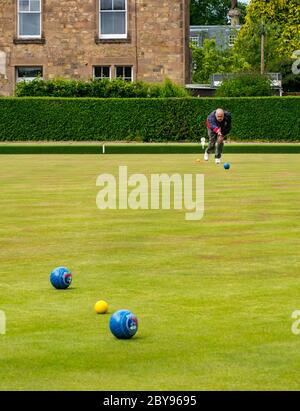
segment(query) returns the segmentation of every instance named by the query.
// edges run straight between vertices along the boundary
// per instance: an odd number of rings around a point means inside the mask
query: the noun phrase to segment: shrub
[[[219,97],[248,97],[271,96],[272,92],[271,84],[268,78],[265,76],[257,74],[240,74],[236,75],[232,78],[225,79],[217,90],[216,95]]]
[[[97,79],[87,82],[79,80],[68,80],[60,78],[53,80],[43,80],[38,78],[30,82],[23,81],[17,84],[16,89],[16,97],[43,97],[86,97],[109,98],[137,98],[158,97],[162,98],[173,97],[188,97],[189,95],[186,89],[173,83],[167,78],[163,84],[157,84],[142,82],[143,81],[128,82],[118,78],[110,81],[107,79]]]

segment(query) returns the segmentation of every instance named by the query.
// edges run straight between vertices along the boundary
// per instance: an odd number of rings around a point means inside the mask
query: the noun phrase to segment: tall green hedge
[[[49,140],[60,141],[67,140],[88,141],[92,140],[109,141],[131,140],[136,141],[198,141],[200,137],[206,136],[205,121],[207,114],[218,107],[222,107],[232,113],[233,125],[231,136],[233,140],[242,141],[300,141],[300,97],[226,98],[214,98],[126,99],[58,98],[10,98],[0,98],[0,141],[36,141]]]

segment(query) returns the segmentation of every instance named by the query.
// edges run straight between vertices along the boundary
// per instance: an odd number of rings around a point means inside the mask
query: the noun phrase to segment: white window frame
[[[43,79],[43,66],[17,66],[16,65],[15,70],[16,83],[19,83],[23,81],[29,82],[32,81],[38,77],[18,77],[18,69],[24,68],[37,69],[41,69],[42,73],[42,77],[41,75],[40,79]]]
[[[101,10],[101,0],[99,0],[99,4],[98,2],[99,8],[99,39],[127,39],[127,34],[128,26],[127,28],[128,12],[128,0],[125,0],[125,10],[105,10],[107,11]],[[101,13],[105,13],[108,12],[113,12],[117,13],[120,12],[124,13],[125,11],[125,34],[102,34],[101,31]]]
[[[96,65],[94,66],[93,67],[93,79],[107,79],[111,80],[111,75],[112,71],[111,66],[107,65]],[[109,77],[96,77],[95,74],[95,69],[98,67],[109,67]]]
[[[40,1],[40,10],[38,11],[20,11],[19,7],[20,3],[20,0],[17,0],[17,37],[21,39],[39,39],[41,38],[42,30],[42,0],[38,0]],[[19,19],[20,14],[38,14],[40,15],[40,19],[39,23],[40,33],[37,35],[20,35],[20,17]]]
[[[134,76],[133,70],[133,66],[129,65],[116,65],[115,68],[115,78],[120,78],[124,80],[124,81],[128,81],[130,80],[125,80],[126,78],[125,76],[119,77],[117,77],[117,69],[118,67],[122,67],[123,69],[123,74],[124,72],[126,67],[132,68],[131,69],[131,78],[130,82],[131,82],[135,81],[133,80]]]

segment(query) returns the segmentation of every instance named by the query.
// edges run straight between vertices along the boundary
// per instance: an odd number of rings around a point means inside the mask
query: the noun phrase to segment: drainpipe
[[[138,22],[137,13],[137,0],[135,0],[135,45],[136,63],[136,74],[135,76],[137,81],[138,79],[138,71],[139,73],[138,67],[139,63],[138,56],[138,37],[137,20]]]

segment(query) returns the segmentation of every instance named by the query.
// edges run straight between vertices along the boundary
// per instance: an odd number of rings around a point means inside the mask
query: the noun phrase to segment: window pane
[[[30,11],[40,11],[40,0],[31,0],[30,3]]]
[[[114,0],[114,10],[125,10],[125,0]]]
[[[123,79],[123,67],[118,66],[117,68],[116,66],[116,77],[122,77]]]
[[[112,10],[112,0],[101,0],[101,10]]]
[[[108,78],[110,77],[110,72],[108,71],[110,71],[108,66],[104,66],[103,69],[103,77]]]
[[[19,0],[19,10],[22,11],[29,11],[29,0]]]
[[[40,34],[40,13],[36,13],[32,14],[31,13],[21,14],[23,13],[19,14],[19,26],[20,24],[19,30],[19,34],[22,36],[39,36]]]
[[[22,78],[24,77],[26,78],[31,77],[29,78],[35,77],[42,76],[42,68],[40,67],[20,67],[18,68],[17,69],[17,76],[18,78]]]
[[[113,13],[109,12],[105,12],[107,13],[101,13],[101,33],[104,34],[112,34],[113,32]]]
[[[95,67],[94,70],[94,76],[98,78],[101,77],[101,67]]]
[[[124,12],[104,12],[106,13],[101,13],[101,34],[125,34],[125,17],[126,13]]]
[[[125,77],[127,78],[131,78],[132,68],[130,67],[125,67]]]
[[[116,12],[115,14],[114,12],[113,29],[113,34],[125,34],[125,12]]]

